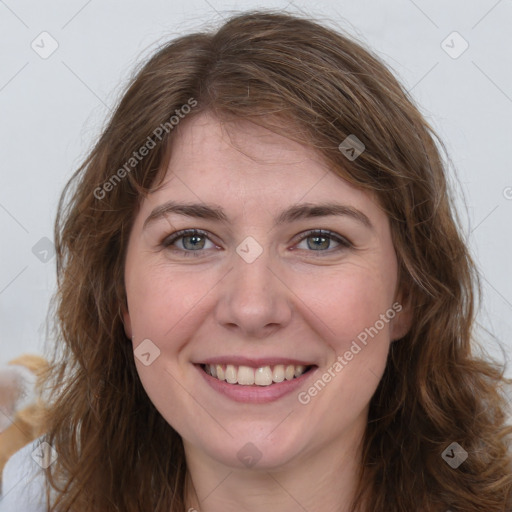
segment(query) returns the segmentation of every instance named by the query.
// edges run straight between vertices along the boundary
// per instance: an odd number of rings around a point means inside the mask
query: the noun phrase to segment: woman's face
[[[163,187],[143,200],[130,236],[125,271],[128,310],[123,314],[127,334],[133,341],[137,370],[147,394],[162,416],[182,436],[187,454],[233,467],[277,468],[307,460],[310,455],[346,445],[362,435],[366,424],[368,405],[384,370],[390,342],[404,335],[408,324],[397,293],[397,263],[387,217],[368,194],[355,188],[329,170],[312,150],[245,121],[223,126],[212,116],[204,114],[181,123]],[[180,230],[198,230],[179,234]]]

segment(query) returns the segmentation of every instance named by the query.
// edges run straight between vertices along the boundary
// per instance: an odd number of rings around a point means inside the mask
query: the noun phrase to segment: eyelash
[[[341,245],[333,250],[307,251],[309,252],[330,253],[353,247],[352,243],[345,238],[335,233],[328,230],[317,230],[305,231],[297,242],[297,244],[314,235],[335,241]],[[168,236],[161,242],[161,246],[166,249],[167,249],[174,243],[184,237],[198,235],[211,241],[206,232],[198,229],[184,229],[176,232]],[[184,256],[200,257],[200,253],[205,252],[202,250],[196,250],[174,249],[181,252]]]

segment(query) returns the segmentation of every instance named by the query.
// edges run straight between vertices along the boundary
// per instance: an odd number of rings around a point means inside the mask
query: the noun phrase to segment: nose
[[[292,317],[292,300],[293,294],[287,286],[283,275],[279,273],[280,264],[268,256],[268,251],[264,251],[257,259],[249,263],[235,253],[233,259],[233,268],[221,282],[218,290],[219,298],[215,311],[217,322],[225,328],[237,333],[237,336],[247,339],[263,339],[288,325]]]

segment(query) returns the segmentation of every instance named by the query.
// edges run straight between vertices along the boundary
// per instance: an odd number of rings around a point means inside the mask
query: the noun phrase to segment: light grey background
[[[500,357],[499,342],[509,356],[512,352],[512,288],[510,256],[512,245],[512,177],[509,153],[512,143],[512,0],[349,0],[274,2],[203,0],[106,1],[94,0],[0,0],[0,145],[1,149],[0,226],[1,240],[0,293],[0,364],[26,352],[41,353],[45,334],[44,323],[49,299],[55,287],[55,258],[51,258],[51,242],[57,201],[63,186],[91,146],[137,62],[151,54],[158,44],[172,37],[201,27],[206,22],[220,21],[233,12],[257,7],[284,8],[292,13],[301,10],[345,30],[372,47],[389,64],[420,105],[421,110],[447,145],[459,182],[459,200],[466,236],[481,272],[484,296],[478,322],[492,334],[483,334],[490,352]],[[52,43],[59,46],[47,59],[39,55],[50,51]],[[464,194],[467,210],[462,207]]]

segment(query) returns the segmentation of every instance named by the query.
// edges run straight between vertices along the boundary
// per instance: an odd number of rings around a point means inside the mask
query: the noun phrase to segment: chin
[[[253,433],[245,436],[238,436],[226,442],[213,446],[203,445],[202,450],[211,458],[224,465],[232,468],[256,471],[267,471],[280,469],[293,463],[304,449],[304,440],[292,438],[288,432],[283,432],[283,435],[269,437],[267,427],[258,434]]]

